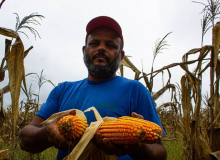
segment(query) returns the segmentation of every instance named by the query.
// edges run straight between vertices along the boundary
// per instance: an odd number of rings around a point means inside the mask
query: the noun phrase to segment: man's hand
[[[59,132],[57,126],[57,124],[61,118],[65,115],[59,117],[46,126],[42,126],[42,124],[41,124],[45,119],[39,116],[35,116],[29,125],[26,126],[21,130],[20,135],[20,145],[22,149],[28,152],[34,153],[38,153],[52,146],[65,151],[70,150],[76,145],[79,140],[79,139],[72,141],[65,139]],[[76,114],[74,111],[67,114],[66,115],[74,115]]]
[[[94,144],[95,144],[97,148],[102,149],[105,154],[110,155],[115,155],[119,157],[127,154],[131,157],[136,160],[144,160],[148,159],[161,160],[165,160],[166,158],[166,151],[163,145],[159,143],[149,144],[142,143],[140,142],[136,144],[123,146],[124,145],[117,145],[113,143],[108,139],[107,138],[103,138],[99,132],[97,132],[94,136],[92,140]],[[141,115],[134,112],[132,112],[131,116],[137,118],[143,119],[145,118]]]
[[[117,145],[113,143],[108,139],[107,138],[103,138],[99,132],[97,132],[94,136],[92,140],[93,142],[96,146],[98,148],[102,150],[103,150],[104,153],[108,155],[115,155],[120,157],[121,156],[132,153],[136,150],[139,144],[129,145],[130,146]]]
[[[65,139],[60,133],[57,126],[60,119],[67,115],[75,115],[76,113],[75,109],[74,111],[73,111],[69,113],[59,117],[50,123],[47,127],[47,134],[48,142],[53,146],[58,149],[60,149],[64,151],[67,151],[73,149],[76,144],[78,143],[79,139],[73,140],[73,141]]]
[[[141,115],[134,112],[132,112],[131,117],[142,119],[143,119],[145,118]]]
[[[98,148],[103,150],[105,154],[110,155],[122,156],[127,154],[131,154],[132,153],[138,148],[139,144],[129,145],[124,146],[122,145],[117,145],[113,143],[108,139],[107,138],[103,138],[100,133],[97,132],[94,136],[92,140],[93,142],[96,146]],[[138,114],[134,112],[132,112],[131,116],[134,117],[142,119],[144,119],[144,117],[143,116]]]

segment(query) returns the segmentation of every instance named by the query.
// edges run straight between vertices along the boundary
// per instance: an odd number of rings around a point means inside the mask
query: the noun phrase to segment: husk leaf
[[[41,123],[43,125],[47,125],[51,123],[52,121],[60,116],[68,113],[74,110],[76,111],[76,115],[75,116],[83,118],[87,120],[85,115],[84,114],[81,110],[73,109],[69,109],[71,110],[68,110],[56,113],[50,116],[48,119]]]

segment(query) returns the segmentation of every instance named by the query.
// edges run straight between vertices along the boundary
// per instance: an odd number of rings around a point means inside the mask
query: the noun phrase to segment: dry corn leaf
[[[218,57],[219,51],[220,37],[220,22],[217,22],[217,23],[213,29],[213,38],[214,52],[214,70],[216,70],[217,66]]]
[[[171,88],[175,88],[176,87],[172,84],[169,84],[167,85],[154,94],[152,97],[154,101],[158,99],[166,90]]]
[[[202,136],[198,136],[200,137],[194,138],[196,139],[195,144],[195,149],[199,157],[199,159],[209,160],[211,159],[210,156],[211,150],[208,144],[204,139]]]
[[[176,126],[180,133],[183,134],[185,133],[185,130],[183,126],[180,122],[177,121],[176,124]]]
[[[0,27],[0,34],[4,35],[9,37],[16,38],[16,40],[14,44],[13,44],[10,52],[6,54],[7,58],[7,63],[9,74],[9,84],[11,93],[12,105],[12,127],[13,125],[12,134],[13,138],[15,137],[15,133],[17,117],[18,113],[19,106],[20,88],[24,73],[24,63],[23,59],[24,55],[24,47],[22,42],[18,34],[14,31],[9,29],[3,28]],[[14,140],[13,143],[15,146],[15,139],[12,140]]]
[[[0,82],[4,80],[5,76],[5,71],[0,70]]]
[[[5,94],[9,92],[10,90],[10,88],[8,84],[7,86],[6,86],[2,88],[3,92],[3,94]]]
[[[184,127],[186,134],[187,137],[191,136],[190,135],[190,122],[191,118],[190,118],[191,102],[190,94],[191,90],[191,86],[186,76],[182,76],[181,81],[181,92],[182,96],[181,100],[183,113]]]
[[[210,62],[208,63],[207,64],[198,74],[199,75],[203,73],[205,71],[206,71],[207,68],[210,67]]]
[[[126,66],[126,67],[130,68],[135,72],[141,73],[135,66],[128,58],[129,57],[125,56],[124,57],[122,60],[122,65]]]
[[[120,72],[122,78],[124,75],[123,69],[123,65],[121,63],[120,68]]]
[[[15,42],[12,47],[11,51],[8,56],[7,62],[9,74],[9,84],[11,93],[12,103],[12,114],[13,130],[12,132],[14,136],[15,134],[15,130],[18,112],[19,106],[20,88],[24,73],[24,63],[23,59],[24,55],[24,47],[22,42],[19,37],[17,37]]]
[[[216,158],[218,159],[216,160],[220,160],[220,151],[218,151],[216,152],[209,153]]]
[[[8,37],[17,38],[19,36],[18,33],[17,33],[14,31],[10,29],[5,29],[7,28],[0,27],[0,34]]]
[[[10,53],[10,49],[12,41],[12,40],[5,39],[5,56],[2,60],[0,71],[0,82],[3,81],[5,76],[5,72],[8,68],[7,67],[7,63],[4,67],[4,64],[7,58],[9,53]]]
[[[202,50],[200,51],[200,55],[199,55],[198,59],[202,59],[205,58],[212,48],[212,46],[206,46],[202,47]],[[198,73],[200,76],[201,72],[201,69],[202,61],[199,61],[197,65],[197,67],[194,72],[195,73],[197,73],[198,70],[200,72]],[[205,70],[204,68],[203,71]]]
[[[164,103],[158,107],[156,109],[158,113],[163,109],[169,106],[176,107],[174,103],[170,102],[166,102],[168,103]]]
[[[173,63],[163,67],[160,69],[154,71],[150,73],[146,74],[143,76],[139,77],[139,79],[137,80],[139,80],[145,76],[147,76],[157,72],[160,72],[166,69],[168,69],[176,66],[179,65],[185,70],[188,72],[189,72],[187,68],[186,70],[186,67],[184,65],[188,64],[192,64],[198,61],[202,61],[200,60],[196,59],[198,60],[187,61],[182,63]],[[206,60],[208,59],[203,59]]]
[[[0,150],[0,160],[3,160],[8,158],[13,152],[12,152],[7,149],[5,150]]]

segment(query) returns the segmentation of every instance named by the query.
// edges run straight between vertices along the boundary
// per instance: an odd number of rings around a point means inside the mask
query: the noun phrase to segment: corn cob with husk
[[[141,125],[142,125],[142,126],[145,131],[146,132],[145,137],[143,141],[145,143],[152,143],[159,142],[163,136],[163,134],[162,130],[160,126],[152,122],[142,119],[126,116],[122,116],[117,119],[117,121],[122,121],[135,122]]]
[[[114,143],[119,145],[134,144],[139,142],[148,143],[154,143],[160,141],[162,137],[162,130],[160,126],[152,122],[141,119],[125,116],[119,118],[115,121],[105,122],[102,123],[98,130],[98,132],[100,132],[102,137],[107,138],[113,142]],[[69,116],[64,116],[58,123],[58,128],[61,134],[67,139],[73,139],[80,138],[82,135],[84,131],[88,126],[88,125],[85,119],[71,115],[67,115]]]
[[[142,125],[139,124],[134,122],[126,121],[119,121],[115,120],[117,121],[103,122],[98,130],[98,132],[100,132],[102,137],[107,138],[113,142],[114,143],[119,145],[134,144],[142,141],[145,137],[145,132],[142,126]]]
[[[65,116],[61,119],[59,120],[58,125],[58,129],[62,136],[63,134],[64,138],[71,140],[79,138],[82,136],[85,130],[88,126],[87,121],[84,119],[83,118],[71,115],[66,115],[68,116]]]

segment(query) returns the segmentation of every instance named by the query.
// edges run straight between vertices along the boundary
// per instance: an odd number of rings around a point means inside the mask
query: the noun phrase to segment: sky
[[[92,19],[98,16],[108,16],[114,18],[120,25],[122,29],[124,40],[124,49],[125,53],[136,67],[146,73],[150,74],[153,56],[153,49],[155,42],[158,38],[163,38],[167,33],[172,32],[166,39],[169,45],[166,50],[163,50],[163,54],[159,54],[154,61],[154,71],[172,63],[177,63],[182,61],[182,56],[191,49],[201,47],[201,20],[203,15],[201,12],[204,6],[198,3],[194,3],[190,0],[119,0],[113,0],[109,1],[105,0],[76,0],[72,1],[68,0],[61,1],[55,0],[40,0],[36,1],[24,0],[6,0],[0,10],[0,27],[11,29],[15,30],[16,18],[15,12],[19,15],[20,19],[35,12],[46,17],[41,20],[36,18],[42,25],[29,25],[35,28],[42,38],[36,37],[27,29],[22,30],[29,36],[29,40],[24,34],[19,34],[26,50],[31,46],[34,47],[24,60],[25,74],[32,73],[40,74],[42,70],[45,78],[50,80],[55,84],[67,81],[76,81],[86,78],[88,73],[83,61],[82,47],[85,43],[86,27],[87,23]],[[179,66],[170,69],[172,75],[171,82],[172,84],[180,83],[180,79],[184,72]],[[46,83],[41,87],[40,98],[40,103],[44,103],[53,87],[50,83]],[[28,88],[32,85],[33,92],[38,94],[38,86],[33,75],[26,78]],[[157,92],[162,86],[162,76],[160,73],[154,80],[153,92]],[[209,72],[203,73],[203,84],[204,82],[203,92],[209,91]],[[4,58],[5,42],[5,36],[0,35],[0,59]],[[170,94],[168,91],[155,102],[159,104],[170,101]],[[205,36],[204,41],[204,45],[211,45],[212,33],[210,29]],[[134,73],[128,68],[124,68],[124,76],[130,79],[134,79]],[[10,93],[4,94],[4,105],[11,105]],[[0,83],[0,89],[8,84],[8,72],[6,72],[5,80]],[[198,54],[189,57],[190,61],[198,58]],[[25,99],[24,93],[21,91],[20,101]],[[166,70],[164,73],[165,84],[168,77]],[[207,0],[197,0],[200,2],[207,4]],[[144,82],[141,78],[140,82],[144,84]],[[192,65],[192,69],[196,66]]]

